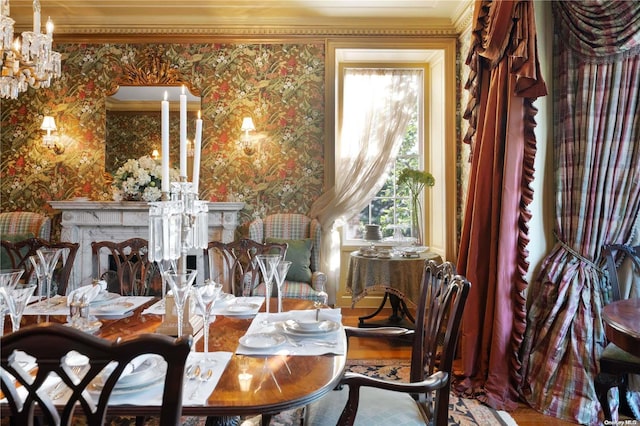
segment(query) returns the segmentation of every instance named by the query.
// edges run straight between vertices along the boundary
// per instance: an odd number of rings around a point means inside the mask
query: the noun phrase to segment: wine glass
[[[264,280],[265,288],[265,297],[266,303],[265,312],[269,314],[269,303],[271,294],[272,284],[274,276],[274,272],[277,265],[281,258],[279,254],[264,254],[256,256]]]
[[[183,322],[184,304],[190,288],[194,281],[197,274],[197,270],[187,270],[184,272],[166,271],[165,276],[166,280],[169,284],[173,293],[178,320],[177,331],[177,336],[182,337]]]
[[[42,247],[36,251],[39,258],[42,263],[42,267],[44,270],[45,285],[40,287],[41,296],[43,296],[42,292],[46,287],[46,292],[45,296],[47,300],[46,308],[50,308],[51,285],[53,280],[53,274],[57,265],[60,256],[62,252],[62,249],[56,248],[46,248]]]
[[[23,316],[24,310],[30,298],[33,294],[37,286],[35,283],[28,283],[26,284],[17,284],[9,293],[9,309],[12,322],[12,331],[15,332],[19,330],[22,316]]]
[[[44,267],[44,263],[40,259],[40,258],[37,254],[35,255],[29,256],[29,260],[31,263],[33,269],[33,273],[35,274],[37,280],[38,286],[38,292],[39,300],[43,300],[42,299],[45,293],[45,283],[46,277],[45,279],[46,272]]]
[[[278,313],[282,313],[282,286],[284,282],[289,269],[291,266],[292,262],[290,261],[281,260],[277,265],[274,271],[274,277],[276,281],[277,289],[278,293],[277,298],[278,296]]]
[[[201,284],[197,284],[191,288],[191,292],[194,296],[203,319],[204,341],[204,345],[205,361],[210,362],[216,361],[208,357],[209,352],[208,348],[209,332],[209,325],[212,319],[212,313],[213,307],[222,290],[222,285],[211,280],[207,280]]]
[[[15,288],[24,272],[24,269],[2,269],[0,272],[0,333],[4,333],[4,325],[5,311],[7,308],[11,308],[10,301],[10,293]]]

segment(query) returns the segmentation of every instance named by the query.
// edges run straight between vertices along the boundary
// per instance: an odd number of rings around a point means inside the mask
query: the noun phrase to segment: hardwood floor
[[[353,359],[409,359],[410,347],[406,344],[399,343],[385,344],[378,341],[374,342],[368,339],[352,339],[349,344],[348,358]],[[552,426],[573,425],[574,423],[568,422],[544,415],[532,409],[524,403],[520,403],[518,408],[514,411],[509,413],[512,416],[519,426],[537,426],[541,425]],[[345,325],[358,326],[358,317],[368,314],[372,312],[372,308],[342,308],[343,322]],[[389,316],[390,308],[388,312],[383,311],[374,319],[383,319]]]

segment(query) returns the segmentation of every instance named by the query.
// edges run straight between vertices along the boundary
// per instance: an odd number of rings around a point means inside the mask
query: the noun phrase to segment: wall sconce
[[[156,149],[155,148],[152,152],[151,157],[156,161],[158,161],[160,158],[159,151]]]
[[[51,132],[57,130],[57,127],[55,123],[54,117],[45,115],[40,129],[48,132],[43,137],[43,145],[48,148],[53,150],[55,154],[62,154],[66,148],[59,141],[59,137],[56,135],[52,135]]]
[[[244,133],[240,140],[240,145],[242,148],[244,153],[249,156],[253,155],[256,151],[251,142],[251,138],[248,133],[255,130],[255,127],[251,117],[244,117],[242,124],[241,129]]]

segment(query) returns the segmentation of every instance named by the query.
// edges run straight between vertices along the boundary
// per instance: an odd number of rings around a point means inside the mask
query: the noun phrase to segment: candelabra
[[[53,23],[49,17],[46,26],[46,34],[41,33],[40,14],[40,5],[39,0],[33,0],[33,31],[22,32],[21,38],[14,38],[14,26],[15,22],[10,16],[9,0],[0,0],[0,98],[6,98],[15,99],[30,86],[34,88],[49,87],[52,78],[60,76],[61,72],[61,54],[52,50]]]
[[[183,321],[183,308],[190,284],[185,277],[187,272],[186,259],[190,249],[205,249],[208,243],[208,203],[198,200],[198,196],[193,190],[193,186],[183,175],[180,182],[172,182],[170,194],[163,193],[163,201],[149,203],[149,260],[157,262],[170,261],[174,266],[177,278],[170,282],[174,296],[165,300],[165,307],[166,313],[164,326],[160,328],[160,332],[181,336],[185,332],[192,334],[198,328],[191,321],[191,308],[187,311],[186,321]],[[173,315],[174,306],[177,312],[177,319]]]

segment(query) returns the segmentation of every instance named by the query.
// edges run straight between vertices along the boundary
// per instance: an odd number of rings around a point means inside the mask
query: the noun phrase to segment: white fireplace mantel
[[[49,201],[50,206],[54,209],[62,212],[61,231],[61,240],[80,244],[71,275],[69,286],[70,290],[91,282],[93,272],[92,265],[91,242],[105,240],[120,241],[136,237],[148,239],[149,209],[147,202],[123,202],[71,200],[67,201]],[[209,202],[208,224],[209,228],[209,241],[232,242],[238,223],[238,213],[244,207],[244,203],[228,202]],[[195,254],[200,282],[204,274],[204,261],[202,251],[189,254]]]

